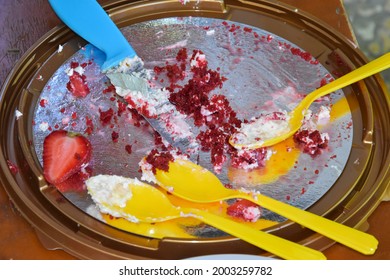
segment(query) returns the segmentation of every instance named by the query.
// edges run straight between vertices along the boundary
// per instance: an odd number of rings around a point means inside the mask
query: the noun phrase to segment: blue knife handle
[[[102,7],[98,4],[96,0],[49,0],[49,2],[55,12],[62,21],[72,30],[87,41],[105,53],[106,57],[104,64],[102,66],[103,71],[118,65],[121,61],[127,57],[132,58],[136,56],[136,53],[124,36]]]

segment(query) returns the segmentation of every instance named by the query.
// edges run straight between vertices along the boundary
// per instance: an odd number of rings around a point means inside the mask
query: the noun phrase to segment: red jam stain
[[[19,170],[18,166],[11,161],[9,160],[7,160],[7,164],[9,169],[13,175],[16,175],[19,171]]]

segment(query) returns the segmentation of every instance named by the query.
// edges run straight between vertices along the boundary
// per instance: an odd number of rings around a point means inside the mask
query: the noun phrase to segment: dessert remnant
[[[185,5],[191,1],[189,0],[179,0],[179,2],[183,5]],[[198,4],[200,0],[197,0],[197,2]]]
[[[138,219],[135,217],[126,213],[125,209],[127,201],[131,199],[133,195],[131,189],[131,185],[136,184],[143,184],[136,179],[132,179],[120,176],[112,175],[98,175],[90,178],[86,181],[87,189],[93,200],[99,208],[102,213],[108,214],[114,217],[121,217],[133,222],[137,223]]]
[[[41,122],[39,125],[39,129],[44,132],[50,129],[50,127],[48,123],[49,122]]]
[[[116,93],[124,99],[132,109],[137,110],[139,114],[149,118],[155,118],[159,115],[171,111],[172,107],[168,100],[169,93],[163,88],[154,88],[150,82],[151,78],[151,72],[143,68],[143,61],[137,56],[133,58],[127,58],[117,67],[109,70],[107,74],[112,84],[114,85]]]
[[[145,161],[152,166],[152,170],[153,174],[155,174],[157,169],[167,172],[169,169],[169,162],[175,161],[174,160],[174,158],[172,154],[168,151],[159,152],[157,149],[154,149],[146,156]]]
[[[231,163],[232,167],[236,168],[245,169],[247,170],[265,166],[266,162],[266,161],[269,157],[270,156],[269,151],[271,151],[266,148],[261,148],[257,149],[253,149],[247,150],[243,149],[237,150],[231,153]]]
[[[57,130],[50,133],[45,139],[43,145],[43,171],[45,179],[50,183],[54,185],[62,183],[86,167],[91,157],[92,151],[92,147],[88,139],[81,135],[63,130]]]
[[[229,31],[229,43],[223,48],[228,51],[229,58],[223,56],[223,52],[208,63],[209,56],[199,50],[186,49],[187,41],[185,36],[179,38],[180,42],[157,50],[167,55],[167,62],[161,65],[157,64],[164,57],[156,59],[160,54],[152,54],[152,60],[147,63],[158,65],[154,67],[155,80],[149,76],[139,76],[143,81],[148,80],[142,85],[148,85],[155,89],[161,85],[166,88],[160,92],[156,91],[158,97],[164,96],[164,101],[154,102],[151,98],[145,103],[133,92],[128,96],[108,83],[101,87],[102,75],[98,65],[88,68],[72,63],[71,67],[65,72],[67,65],[60,71],[65,78],[64,83],[58,84],[60,91],[51,84],[53,95],[48,95],[49,104],[37,108],[45,117],[50,115],[45,113],[53,108],[53,99],[62,97],[59,93],[68,95],[67,104],[60,104],[56,110],[61,110],[60,118],[52,121],[45,118],[36,120],[35,129],[43,121],[50,121],[39,127],[48,132],[38,134],[45,135],[51,131],[49,124],[55,129],[73,129],[91,136],[91,140],[102,149],[102,155],[114,145],[115,153],[121,153],[121,160],[116,168],[116,156],[103,158],[100,153],[96,164],[100,169],[99,173],[129,172],[134,172],[134,162],[144,155],[145,151],[153,149],[142,162],[152,173],[158,168],[166,171],[173,156],[172,149],[165,149],[165,144],[156,131],[155,146],[152,138],[143,140],[143,134],[154,133],[140,113],[152,118],[159,114],[159,121],[165,113],[152,111],[162,103],[171,104],[175,111],[182,111],[183,121],[192,120],[196,126],[193,137],[199,144],[200,148],[211,155],[204,158],[212,161],[216,172],[226,168],[220,177],[227,180],[232,184],[244,187],[251,186],[258,187],[269,183],[268,178],[271,173],[278,174],[272,177],[273,182],[291,170],[293,174],[301,167],[297,160],[300,149],[293,142],[292,138],[288,139],[289,145],[278,147],[263,148],[255,150],[235,149],[226,141],[230,136],[248,122],[237,118],[234,105],[239,108],[239,113],[244,113],[240,103],[232,103],[241,99],[231,95],[237,92],[224,89],[228,84],[224,75],[231,65],[226,64],[250,61],[251,50],[247,50],[234,38],[244,32],[248,38],[251,32],[256,39],[252,46],[260,50],[262,42],[272,41],[272,36],[261,36],[248,27],[241,28],[237,25],[224,23]],[[280,104],[284,104],[283,108],[290,108],[301,95],[296,92],[294,84],[294,92],[280,92],[276,90],[264,104],[251,103],[248,111],[270,112],[279,110]],[[71,97],[71,92],[67,92],[64,86],[73,75],[82,77],[86,75],[86,81],[92,93],[85,99]],[[84,182],[90,175],[87,165],[63,182],[55,185],[61,191],[67,191],[76,185],[76,189],[85,187]],[[251,220],[261,212],[257,206],[243,208],[241,212],[237,210],[241,204],[238,200],[235,206],[230,206],[230,213],[245,220]],[[223,45],[224,38],[219,38],[220,34],[218,26],[201,26],[204,31],[201,36],[208,36],[208,40],[213,40],[212,35]],[[326,123],[328,119],[327,111],[321,108],[320,112],[312,116],[312,120],[320,124]],[[138,128],[130,127],[136,131],[142,131],[141,136],[132,132],[126,135],[127,123]],[[290,51],[308,61],[308,55],[289,47]],[[170,135],[182,130],[175,122],[170,127]],[[208,68],[218,62],[224,70]],[[89,105],[85,110],[80,111],[78,102]],[[314,185],[314,178],[309,177],[304,181]],[[294,200],[295,193],[290,191],[287,196]],[[77,110],[77,118],[71,115],[73,110]],[[163,37],[164,27],[157,36]],[[264,85],[263,80],[258,80],[256,84]],[[117,98],[116,92],[126,98]],[[146,180],[144,171],[141,180]],[[116,117],[126,122],[116,121]],[[281,165],[286,171],[281,172]],[[244,181],[234,180],[239,177]],[[156,150],[162,150],[157,155]],[[106,100],[112,101],[107,105]],[[285,55],[281,55],[281,62]],[[305,85],[312,85],[311,81]],[[223,165],[228,162],[229,166]],[[276,59],[275,64],[280,60]],[[303,149],[304,145],[299,145]]]
[[[293,136],[294,143],[295,141],[303,152],[308,154],[312,156],[316,156],[322,153],[323,150],[328,147],[329,139],[329,134],[325,132],[320,132],[317,127],[322,125],[326,125],[330,120],[330,108],[323,106],[321,106],[317,114],[313,114],[312,110],[307,110],[303,122],[301,129],[296,132]]]
[[[260,207],[256,204],[248,200],[244,199],[237,199],[237,201],[235,202],[227,208],[227,214],[233,217],[239,218],[245,220],[243,221],[256,222],[261,216],[261,212]]]
[[[23,112],[22,114],[19,110],[15,110],[15,116],[16,120],[18,120],[23,116]]]
[[[325,124],[329,123],[330,119],[330,109],[328,107],[322,106],[321,106],[319,111],[316,117],[317,124],[321,125],[325,125]]]
[[[158,183],[158,182],[155,176],[157,169],[167,172],[169,171],[169,163],[177,159],[182,159],[186,160],[188,159],[187,155],[182,154],[181,152],[174,148],[169,146],[170,147],[163,146],[163,150],[153,149],[149,152],[147,156],[142,159],[139,164],[142,175],[141,180],[145,180],[145,181],[154,183]]]
[[[85,190],[85,182],[92,174],[92,169],[88,166],[86,167],[82,167],[81,170],[74,174],[64,181],[60,183],[55,184],[55,186],[59,191],[63,193],[68,192],[81,192]]]
[[[11,161],[9,160],[7,160],[7,164],[9,169],[13,175],[16,175],[19,171],[19,169],[17,165]]]
[[[294,134],[293,138],[295,142],[299,144],[303,151],[304,152],[313,156],[315,156],[321,153],[322,149],[323,149],[327,148],[329,140],[329,135],[326,133],[321,133],[317,130],[313,130],[303,129]]]
[[[73,96],[82,98],[91,93],[86,80],[86,76],[84,74],[84,68],[88,65],[86,64],[80,65],[80,64],[76,62],[72,62],[71,66],[68,70],[67,68],[67,73],[69,77],[69,81],[66,86],[67,86],[67,89],[71,92]]]
[[[268,114],[255,118],[248,122],[242,124],[240,130],[232,137],[232,141],[237,144],[242,145],[249,147],[253,144],[265,141],[266,140],[274,138],[289,132],[289,115],[285,112],[275,112]]]

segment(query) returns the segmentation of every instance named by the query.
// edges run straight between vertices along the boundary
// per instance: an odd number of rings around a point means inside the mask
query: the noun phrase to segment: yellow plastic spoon
[[[380,57],[325,85],[310,93],[298,104],[296,108],[287,114],[284,122],[280,121],[278,125],[279,129],[268,129],[259,137],[255,135],[239,131],[230,137],[229,142],[231,145],[238,149],[246,148],[247,149],[256,149],[262,147],[271,146],[283,141],[293,135],[301,127],[303,119],[307,110],[314,101],[321,97],[359,81],[370,76],[385,70],[390,67],[390,52]],[[263,131],[258,128],[260,122],[251,122],[250,126],[245,125],[245,131],[251,131],[251,125],[253,129],[257,129],[261,132]]]
[[[196,208],[183,208],[172,205],[166,195],[157,188],[134,179],[125,178],[112,175],[98,175],[87,180],[86,183],[88,191],[95,202],[103,212],[128,219],[132,222],[141,222],[152,223],[161,222],[177,218],[188,217],[193,217],[256,246],[285,259],[317,259],[322,260],[327,259],[321,252],[250,227],[245,225]]]
[[[368,255],[372,254],[376,251],[378,244],[377,239],[373,236],[366,233],[314,214],[300,209],[266,196],[256,193],[248,193],[241,190],[230,189],[226,188],[214,174],[206,169],[190,161],[181,159],[177,159],[173,162],[169,162],[169,172],[157,170],[155,176],[158,184],[165,189],[174,195],[190,201],[203,203],[219,201],[234,198],[241,198],[249,200],[267,209],[283,216],[293,221],[364,254]]]

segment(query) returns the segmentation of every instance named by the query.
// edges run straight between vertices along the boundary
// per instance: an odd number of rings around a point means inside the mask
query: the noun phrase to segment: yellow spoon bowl
[[[359,81],[384,70],[390,67],[390,53],[388,53],[374,60],[327,84],[308,94],[298,105],[295,109],[288,113],[286,120],[288,129],[283,130],[283,132],[273,135],[270,133],[269,137],[259,139],[255,137],[249,141],[245,141],[242,143],[237,139],[245,139],[245,136],[239,131],[230,137],[229,142],[232,146],[238,149],[255,149],[268,146],[272,146],[290,137],[299,130],[307,110],[314,101],[321,97]]]
[[[159,185],[167,190],[174,195],[195,202],[205,203],[218,201],[235,198],[241,198],[249,200],[265,208],[289,219],[359,252],[368,255],[372,254],[376,251],[378,244],[377,239],[373,236],[358,230],[292,206],[263,195],[259,193],[248,193],[241,190],[231,189],[226,188],[213,173],[202,167],[190,161],[181,159],[177,159],[169,164],[169,172],[158,170],[155,175]]]
[[[178,207],[173,205],[162,191],[157,188],[139,181],[126,178],[125,183],[117,181],[113,185],[109,185],[107,178],[118,178],[118,176],[108,175],[98,175],[87,180],[86,182],[88,191],[97,204],[104,212],[108,212],[127,219],[133,222],[156,223],[178,218],[191,217],[200,220],[225,232],[241,239],[280,257],[286,259],[315,259],[322,260],[327,259],[321,252],[261,231],[255,229],[226,218],[199,209],[193,208]],[[104,193],[97,199],[97,193]],[[105,176],[102,184],[101,176]],[[125,202],[121,199],[126,196]],[[122,187],[117,185],[122,183]]]

